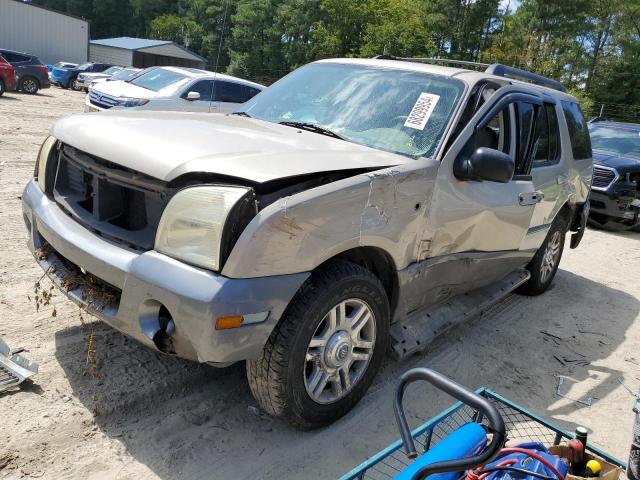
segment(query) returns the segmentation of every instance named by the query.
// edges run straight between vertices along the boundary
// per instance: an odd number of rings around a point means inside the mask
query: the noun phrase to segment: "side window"
[[[8,52],[4,52],[3,55],[5,59],[9,62],[18,62],[18,55]]]
[[[573,102],[566,101],[562,101],[562,107],[566,120],[573,153],[573,158],[577,160],[588,159],[592,157],[591,144],[587,124],[578,104]]]
[[[253,87],[248,87],[247,85],[246,89],[246,93],[245,100],[243,101],[247,101],[252,98],[259,93],[260,93],[261,90],[258,89]]]
[[[202,80],[197,82],[193,85],[185,92],[185,97],[187,93],[192,91],[200,94],[200,101],[211,101],[213,92],[213,81],[209,80]]]
[[[518,137],[516,156],[516,164],[515,175],[527,175],[530,173],[529,158],[529,153],[532,147],[531,143],[533,139],[533,129],[535,125],[536,107],[530,103],[520,102],[516,102],[516,109],[517,113],[516,118]]]
[[[557,117],[554,105],[549,104],[545,104],[543,108],[539,108],[536,125],[534,152],[532,166],[533,168],[555,164],[559,162],[560,155],[559,134]]]
[[[483,128],[478,130],[474,136],[474,149],[485,147],[501,151],[508,154],[510,151],[510,120],[509,111],[508,107],[501,111]]]
[[[217,80],[215,83],[215,94],[214,96],[216,101],[232,103],[244,103],[245,96],[243,90],[243,85],[238,84],[230,82]]]

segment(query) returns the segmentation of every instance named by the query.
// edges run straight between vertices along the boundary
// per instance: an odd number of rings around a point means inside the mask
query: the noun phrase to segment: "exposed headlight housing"
[[[119,97],[118,100],[118,106],[127,107],[127,108],[132,107],[136,107],[144,105],[150,101],[148,99],[132,98],[123,97]]]
[[[231,186],[197,186],[187,188],[177,193],[170,201],[162,215],[156,234],[155,250],[166,255],[193,265],[215,271],[220,269],[222,261],[222,253],[228,243],[225,232],[238,229],[224,228],[231,216],[245,227],[254,215],[236,214],[241,210],[246,210],[247,206],[253,205],[253,201],[240,202],[242,198],[248,199],[252,190],[248,188]]]
[[[38,184],[43,192],[46,192],[46,169],[48,161],[51,155],[52,150],[56,144],[57,140],[54,136],[48,136],[43,143],[40,148],[36,162],[34,176],[36,177]]]

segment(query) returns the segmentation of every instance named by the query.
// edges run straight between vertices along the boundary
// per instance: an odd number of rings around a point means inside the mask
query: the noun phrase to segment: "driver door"
[[[535,202],[529,198],[535,190],[529,171],[530,139],[534,123],[532,117],[541,101],[537,94],[512,86],[506,86],[497,90],[481,108],[476,112],[446,153],[439,168],[427,224],[426,238],[430,239],[428,257],[436,269],[431,276],[432,289],[436,297],[435,301],[493,283],[528,262],[534,253],[521,249],[533,215]],[[454,164],[462,158],[468,158],[480,147],[489,148],[510,155],[515,161],[515,175],[506,183],[483,180],[458,179],[454,173]]]

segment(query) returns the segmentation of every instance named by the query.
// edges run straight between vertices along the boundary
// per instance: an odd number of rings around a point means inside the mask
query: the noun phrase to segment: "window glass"
[[[250,100],[242,107],[243,111],[256,118],[275,123],[288,122],[309,123],[332,131],[353,142],[375,148],[415,157],[431,157],[436,153],[464,90],[464,83],[454,78],[396,68],[374,68],[364,65],[333,62],[324,62],[306,65],[294,71]]]
[[[522,102],[517,102],[517,109],[518,135],[518,145],[516,159],[516,169],[515,173],[521,175],[526,175],[529,173],[527,163],[527,153],[529,150],[529,142],[532,137],[532,130],[534,117],[536,110],[533,104]]]
[[[243,85],[231,82],[217,80],[215,83],[215,99],[216,101],[232,103],[244,103],[246,96]]]
[[[562,101],[562,107],[566,120],[571,142],[574,159],[579,160],[584,159],[588,159],[592,157],[591,145],[587,123],[586,122],[578,104],[573,102],[566,101]]]
[[[249,100],[259,93],[260,93],[261,90],[253,87],[246,86],[246,96],[244,101],[248,101]]]
[[[610,154],[626,156],[640,157],[640,132],[637,127],[621,125],[609,125],[596,123],[590,125],[590,134],[593,150],[598,150]]]
[[[19,62],[23,62],[29,60],[29,57],[22,55],[10,52],[4,52],[3,55],[8,62],[12,62],[14,63]]]
[[[560,142],[560,136],[558,124],[558,119],[555,106],[548,104],[545,105],[549,124],[549,160],[557,163],[560,158],[561,149]]]
[[[477,131],[474,137],[474,149],[485,147],[501,151],[508,154],[510,150],[509,115],[508,107],[499,112],[484,128]]]
[[[191,92],[196,92],[200,94],[200,101],[211,101],[212,97],[213,89],[213,80],[202,80],[197,82],[189,88],[186,93]]]
[[[131,84],[157,92],[165,88],[186,80],[189,77],[175,71],[162,68],[154,68],[130,80]]]

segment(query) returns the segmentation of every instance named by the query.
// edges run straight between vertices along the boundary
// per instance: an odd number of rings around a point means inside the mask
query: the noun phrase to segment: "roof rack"
[[[564,85],[558,81],[536,74],[523,70],[514,67],[510,67],[505,65],[496,63],[491,65],[487,68],[486,73],[507,78],[529,81],[535,84],[548,87],[563,92],[567,91]]]
[[[528,81],[537,85],[545,86],[563,92],[567,91],[563,84],[555,80],[517,68],[497,63],[491,64],[460,60],[435,58],[405,57],[397,57],[386,55],[376,55],[373,59],[383,59],[435,64],[458,65],[465,67],[474,67],[477,69],[482,68],[486,73],[502,77],[519,80]]]

